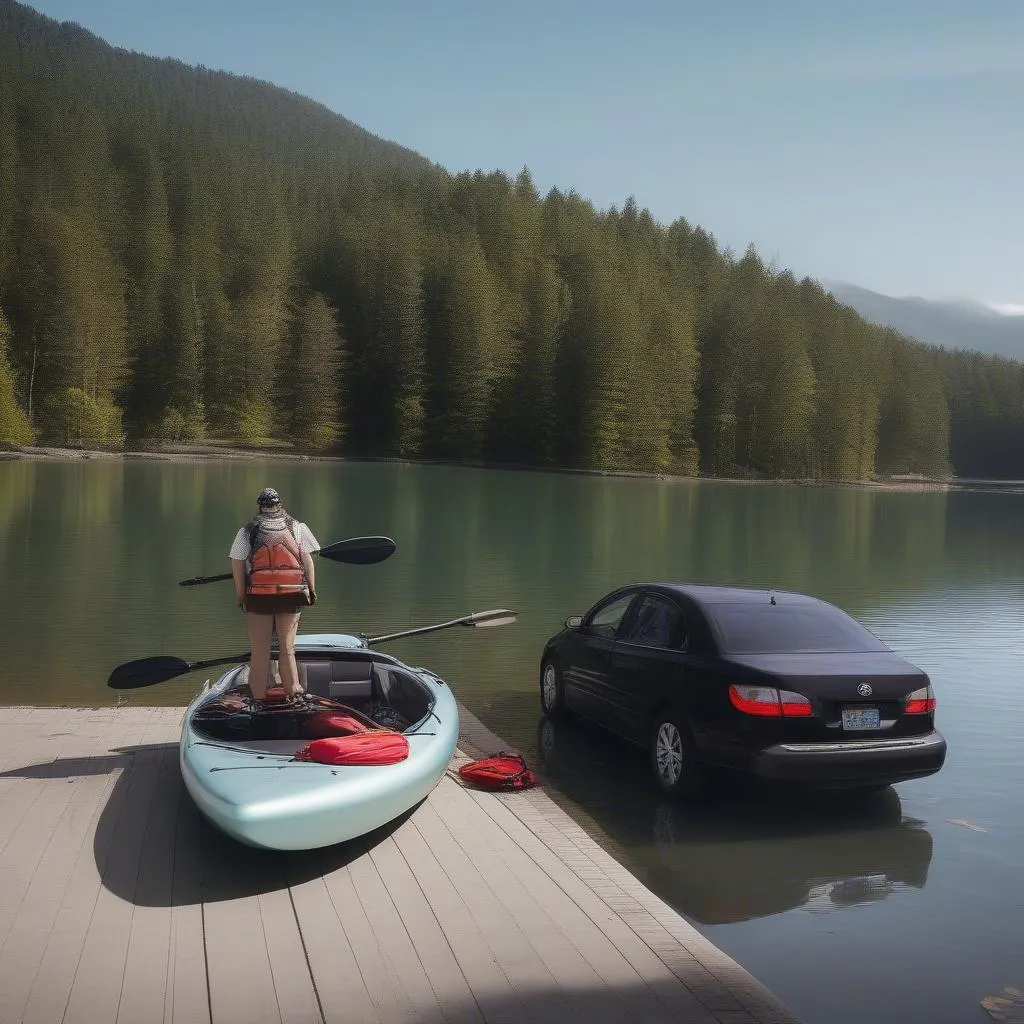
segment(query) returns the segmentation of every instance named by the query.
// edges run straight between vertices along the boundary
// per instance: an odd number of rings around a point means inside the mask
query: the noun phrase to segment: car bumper
[[[946,742],[939,732],[935,731],[927,734],[893,739],[850,740],[813,743],[782,743],[768,747],[754,757],[752,768],[754,774],[766,779],[832,787],[889,784],[927,776],[938,772],[944,764],[946,753]]]

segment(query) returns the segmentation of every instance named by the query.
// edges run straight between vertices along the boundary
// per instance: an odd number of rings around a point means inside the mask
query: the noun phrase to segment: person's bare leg
[[[275,616],[279,645],[279,670],[286,699],[301,694],[303,690],[299,680],[295,656],[295,641],[300,617],[300,613],[290,613],[278,612]]]
[[[248,612],[246,616],[249,633],[251,651],[249,671],[249,684],[253,699],[262,701],[266,698],[270,660],[271,640],[274,621],[273,615]]]

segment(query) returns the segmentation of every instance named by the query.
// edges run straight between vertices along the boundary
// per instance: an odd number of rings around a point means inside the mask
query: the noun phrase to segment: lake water
[[[388,562],[363,568],[318,561],[318,605],[303,615],[303,631],[388,632],[500,606],[519,611],[518,625],[489,631],[454,630],[396,642],[387,648],[402,659],[437,669],[482,721],[540,766],[555,798],[637,876],[755,974],[810,1024],[895,1020],[948,1024],[988,1020],[978,1001],[1008,985],[1024,988],[1024,493],[1015,487],[926,493],[658,481],[381,464],[246,462],[201,463],[0,461],[0,576],[4,590],[0,703],[110,705],[107,675],[118,662],[163,652],[192,659],[247,650],[245,626],[229,582],[187,589],[176,585],[184,577],[228,571],[228,547],[263,486],[272,484],[323,544],[360,534],[387,534],[399,547]],[[932,676],[949,753],[943,772],[858,802],[765,793],[755,787],[730,787],[709,804],[687,807],[656,796],[642,755],[578,723],[545,724],[539,716],[537,662],[545,638],[612,587],[642,579],[748,584],[803,590],[841,605]],[[131,704],[184,704],[203,683],[201,674],[129,694]]]

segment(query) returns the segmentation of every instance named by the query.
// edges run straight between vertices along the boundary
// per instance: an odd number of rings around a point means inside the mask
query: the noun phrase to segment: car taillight
[[[733,685],[728,690],[730,700],[734,707],[746,714],[767,717],[807,717],[813,714],[812,706],[808,698],[795,692],[768,687]]]
[[[924,687],[914,691],[906,697],[905,714],[923,714],[934,712],[936,707],[936,699],[930,684]]]

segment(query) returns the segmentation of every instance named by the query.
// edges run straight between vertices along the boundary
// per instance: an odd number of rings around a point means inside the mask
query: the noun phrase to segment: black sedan
[[[927,674],[894,653],[871,632],[832,604],[798,593],[713,586],[641,583],[614,590],[582,616],[571,616],[545,646],[540,667],[541,705],[550,718],[574,712],[649,750],[654,777],[665,793],[695,793],[708,765],[732,769],[768,779],[831,788],[877,788],[939,772],[946,757],[946,742],[934,725],[936,700]]]

